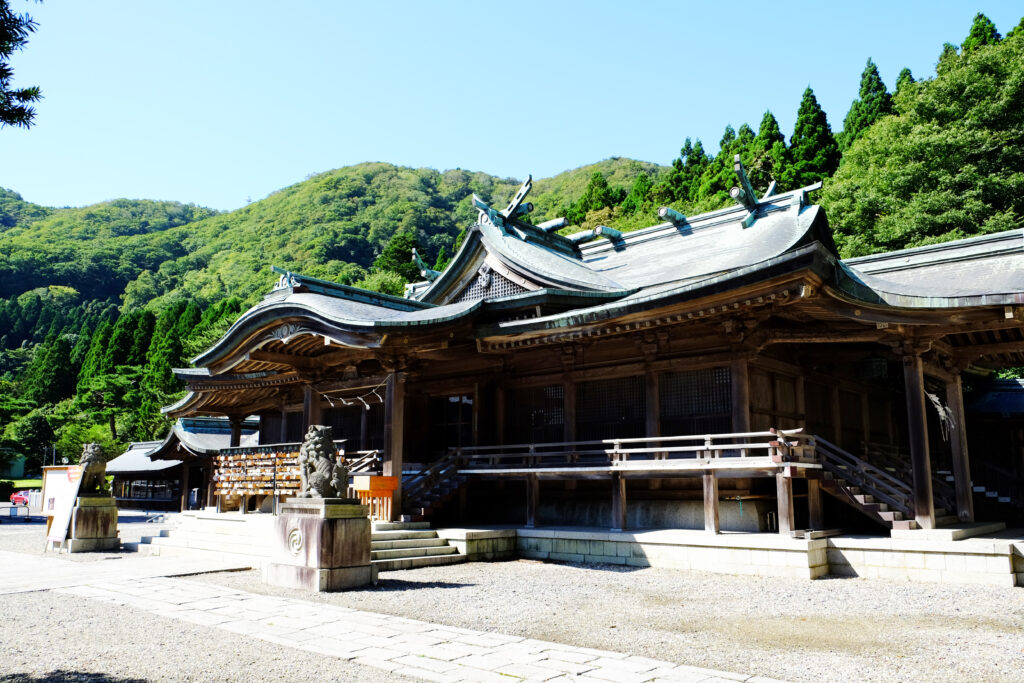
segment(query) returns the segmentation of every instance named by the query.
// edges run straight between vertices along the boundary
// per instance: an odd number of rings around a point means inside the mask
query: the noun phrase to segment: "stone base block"
[[[120,549],[120,538],[115,536],[106,538],[76,539],[73,538],[66,541],[67,552],[71,553],[80,552],[92,552],[116,550]]]
[[[339,591],[377,583],[377,568],[372,565],[330,569],[320,569],[270,562],[264,568],[263,581],[271,585],[294,588],[316,592],[324,592]]]
[[[66,547],[69,552],[88,552],[114,550],[121,547],[117,529],[118,510],[115,502],[111,497],[79,497],[73,510]]]
[[[275,521],[274,549],[264,573],[264,581],[269,584],[312,591],[334,591],[352,588],[376,582],[376,570],[371,563],[371,529],[367,508],[347,499],[295,499],[281,505],[281,513]]]

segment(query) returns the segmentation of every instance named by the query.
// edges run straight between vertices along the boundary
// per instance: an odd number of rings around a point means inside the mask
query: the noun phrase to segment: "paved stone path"
[[[133,608],[175,620],[226,630],[245,636],[422,679],[436,681],[613,681],[617,683],[742,681],[768,683],[770,679],[686,666],[618,653],[454,627],[301,600],[261,595],[169,576],[212,570],[223,562],[189,558],[127,558],[123,560],[80,562],[0,552],[0,594],[46,589]]]

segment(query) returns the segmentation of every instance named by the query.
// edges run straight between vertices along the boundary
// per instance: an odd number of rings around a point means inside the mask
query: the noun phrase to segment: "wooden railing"
[[[913,471],[909,450],[893,445],[864,441],[862,445],[864,459],[873,464],[885,469],[908,485],[912,487]],[[938,505],[948,511],[955,513],[957,508],[955,486],[945,479],[948,473],[932,470],[932,478],[933,498]]]
[[[458,461],[460,469],[543,468],[560,467],[610,466],[614,463],[649,462],[654,466],[661,461],[782,456],[813,459],[813,439],[803,434],[801,429],[733,433],[609,439],[598,440],[467,447],[450,451],[444,462]]]
[[[870,495],[910,517],[914,517],[913,494],[911,486],[888,472],[885,468],[853,455],[820,437],[814,437],[815,451],[822,465],[823,469],[859,488],[866,494]]]

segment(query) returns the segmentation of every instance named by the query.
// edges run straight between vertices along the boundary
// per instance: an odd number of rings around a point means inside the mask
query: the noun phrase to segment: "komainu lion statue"
[[[328,426],[318,425],[310,425],[300,449],[298,459],[300,471],[300,491],[297,497],[310,498],[331,498],[344,497],[348,486],[348,469],[341,458],[337,458],[337,452],[334,446],[332,428]]]
[[[79,496],[94,494],[107,494],[106,479],[106,463],[101,452],[99,444],[90,443],[83,446],[83,452],[79,462],[81,469],[81,480],[79,488]]]

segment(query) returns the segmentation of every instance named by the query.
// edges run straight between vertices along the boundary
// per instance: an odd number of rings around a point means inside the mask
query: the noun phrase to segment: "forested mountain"
[[[408,258],[413,245],[439,269],[452,257],[460,232],[476,219],[469,197],[474,193],[501,209],[522,181],[462,170],[413,169],[384,163],[364,163],[316,175],[228,214],[179,202],[119,199],[81,208],[46,208],[26,202],[13,191],[0,189],[0,461],[21,454],[37,465],[43,449],[55,444],[59,455],[75,459],[84,441],[100,442],[111,456],[128,440],[161,437],[168,427],[158,410],[181,394],[170,371],[216,339],[239,313],[273,286],[270,264],[331,280],[397,293],[418,273]],[[669,167],[617,157],[534,182],[532,221],[567,216],[575,230],[606,224],[626,231],[654,224],[658,206],[668,205],[690,215],[730,205],[729,190],[736,183],[732,158],[739,153],[758,193],[774,180],[782,191],[824,180],[821,197],[844,257],[1021,227],[1024,214],[1024,21],[1004,37],[979,13],[960,47],[947,44],[939,51],[935,76],[917,81],[905,68],[890,93],[869,57],[841,131],[836,134],[809,87],[795,104],[796,126],[786,137],[771,111],[757,125],[726,125],[716,155],[681,131],[682,147]]]

